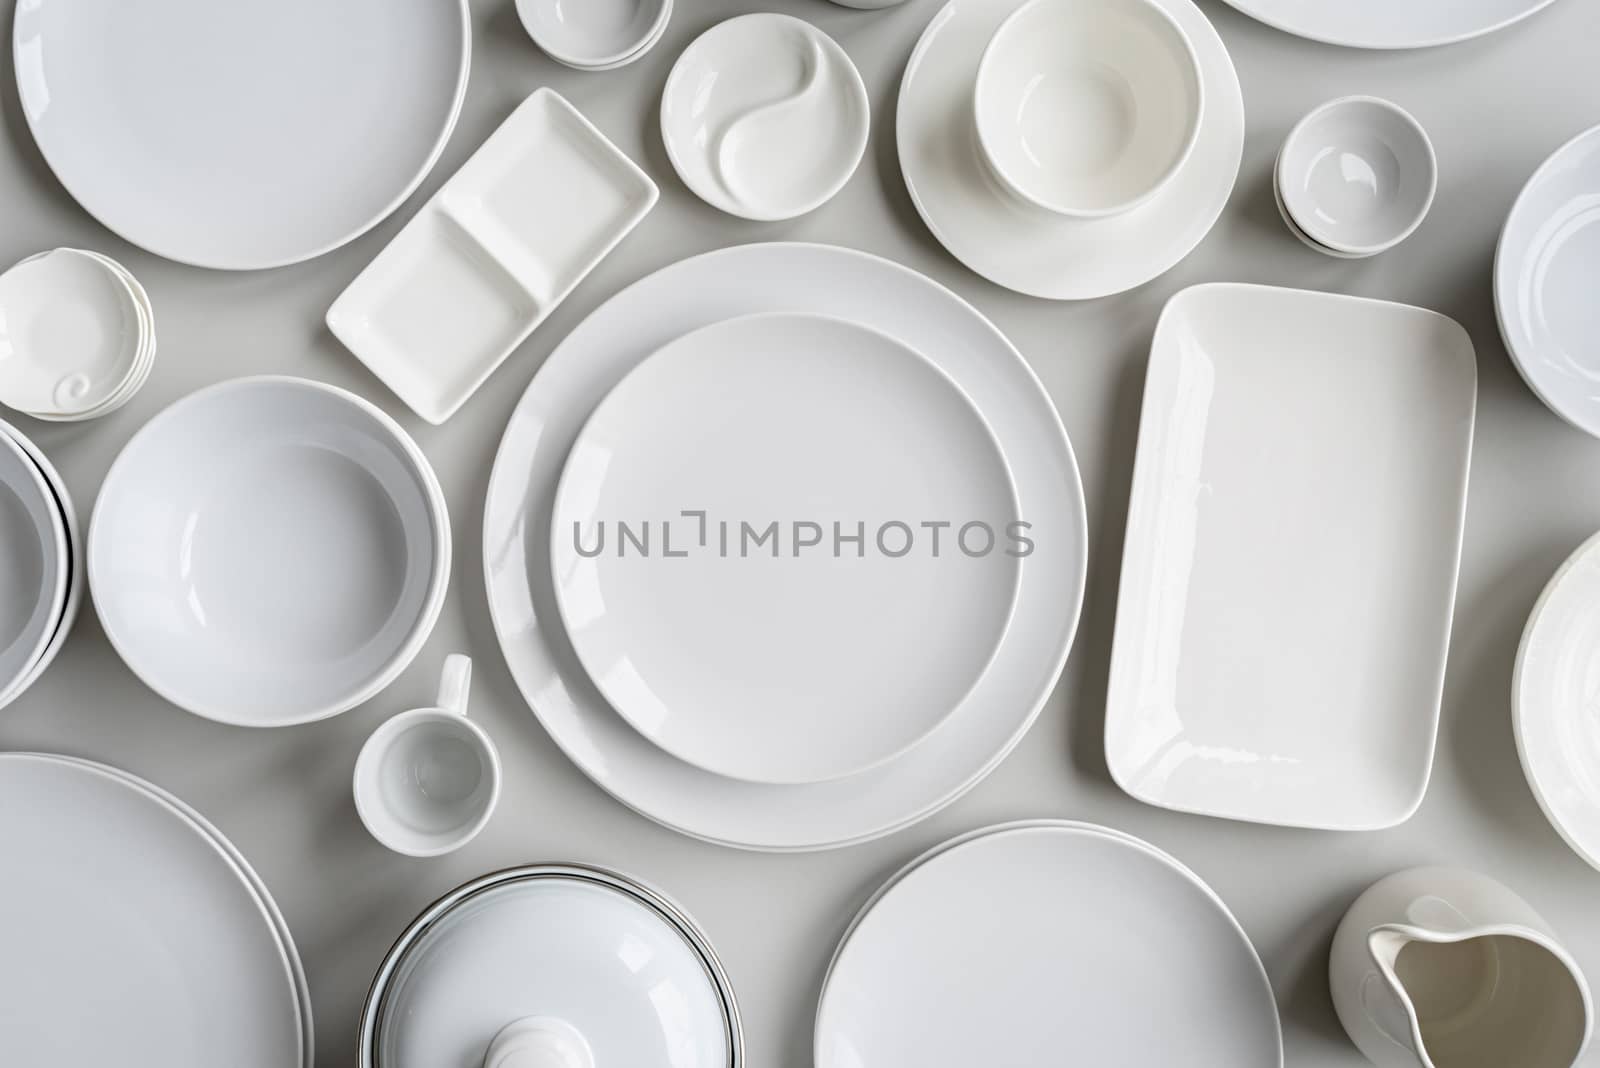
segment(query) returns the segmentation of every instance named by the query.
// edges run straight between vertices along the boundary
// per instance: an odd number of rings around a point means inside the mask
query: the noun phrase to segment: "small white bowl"
[[[1360,257],[1374,255],[1397,245],[1418,228],[1432,206],[1437,187],[1438,165],[1432,145],[1422,126],[1408,113],[1390,101],[1354,95],[1333,100],[1313,110],[1291,130],[1278,157],[1274,179],[1287,213],[1306,236],[1334,251]]]
[[[1028,0],[1001,24],[982,55],[974,90],[975,117],[980,149],[1002,184],[1024,200],[1067,217],[1102,217],[1126,211],[1155,195],[1189,158],[1197,139],[1203,107],[1203,90],[1198,58],[1187,35],[1170,14],[1151,0]]]
[[[562,64],[581,70],[612,70],[643,56],[663,35],[673,7],[671,0],[517,0],[516,9],[527,33],[545,53]]]

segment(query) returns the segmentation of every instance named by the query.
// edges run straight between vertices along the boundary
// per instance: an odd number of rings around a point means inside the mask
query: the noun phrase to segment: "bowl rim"
[[[620,50],[596,55],[586,55],[567,51],[551,44],[548,36],[540,33],[528,13],[540,5],[552,4],[555,0],[515,0],[519,20],[530,39],[551,58],[567,66],[581,70],[598,70],[621,64],[625,60],[635,58],[635,53],[642,55],[645,49],[664,28],[671,15],[674,4],[672,0],[643,0],[657,7],[655,15],[642,33],[632,38]]]

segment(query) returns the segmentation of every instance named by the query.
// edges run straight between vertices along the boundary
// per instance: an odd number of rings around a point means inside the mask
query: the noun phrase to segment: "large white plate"
[[[1495,300],[1502,336],[1515,366],[1529,387],[1552,411],[1591,435],[1600,436],[1600,301],[1596,294],[1596,278],[1600,276],[1600,126],[1579,135],[1552,154],[1531,177],[1511,210],[1498,245],[1495,268]]]
[[[23,110],[46,161],[73,197],[107,227],[153,253],[196,266],[233,269],[271,268],[321,255],[364,232],[400,205],[435,162],[457,118],[468,78],[470,31],[466,0],[143,0],[31,0],[16,6],[12,49]]]
[[[159,1064],[167,1068],[209,1068],[221,1059],[235,1068],[288,1068],[305,1065],[305,1028],[296,976],[274,920],[259,894],[215,837],[125,777],[82,764],[23,754],[0,754],[0,848],[8,863],[0,887],[0,910],[10,919],[4,955],[0,962],[0,1061],[9,1064]]]
[[[896,135],[902,171],[912,200],[934,236],[964,265],[1000,286],[1040,298],[1082,300],[1118,293],[1158,277],[1188,255],[1215,224],[1234,186],[1242,156],[1245,125],[1241,89],[1226,47],[1202,12],[1189,0],[1158,0],[1191,38],[1201,70],[1206,103],[1195,149],[1167,186],[1147,202],[1127,212],[1098,219],[1070,219],[1027,204],[1002,189],[979,153],[971,98],[979,61],[994,31],[1024,0],[953,0],[934,17],[912,54],[900,88]]]
[[[1512,686],[1513,720],[1519,755],[1532,792],[1553,826],[1570,847],[1592,865],[1600,869],[1600,736],[1593,713],[1600,698],[1600,538],[1599,534],[1583,544],[1553,576],[1530,615],[1517,656]]]
[[[512,416],[490,480],[485,516],[484,551],[489,606],[503,650],[519,688],[557,744],[597,783],[640,813],[687,834],[736,847],[781,851],[834,847],[886,834],[933,813],[981,780],[1021,739],[1056,682],[1076,629],[1084,589],[1087,534],[1081,483],[1070,445],[1047,395],[1027,365],[994,326],[952,293],[913,271],[865,253],[815,244],[756,244],[721,250],[674,264],[624,290],[598,309],[550,355]],[[677,760],[637,733],[608,706],[579,665],[559,621],[551,588],[548,535],[558,472],[584,420],[609,390],[652,351],[692,329],[730,317],[776,310],[831,315],[880,329],[935,360],[968,394],[993,428],[1011,468],[1022,514],[1031,525],[1035,549],[1025,560],[1013,621],[989,670],[961,708],[924,742],[880,769],[834,782],[802,786],[766,786],[717,777]]]
[[[571,449],[554,505],[552,556],[556,597],[571,643],[601,692],[634,727],[674,755],[717,774],[770,784],[817,782],[864,771],[904,752],[952,713],[991,661],[1011,613],[1020,567],[1012,524],[1020,521],[1008,467],[992,432],[961,389],[933,363],[886,335],[840,319],[775,313],[724,320],[684,335],[639,364],[598,406]]]
[[[1152,804],[1221,817],[1342,830],[1378,829],[1405,821],[1419,804],[1429,780],[1457,578],[1476,400],[1476,367],[1471,340],[1457,323],[1431,311],[1357,298],[1260,286],[1221,284],[1188,288],[1167,303],[1153,341],[1132,486],[1107,702],[1106,749],[1110,772],[1127,792]]]
[[[868,902],[846,933],[825,980],[815,1030],[817,1068],[889,1068],[899,1066],[1034,1065],[1061,1059],[1096,1065],[1185,1065],[1224,1068],[1273,1068],[1282,1064],[1281,1033],[1273,993],[1260,961],[1243,930],[1214,892],[1179,862],[1137,838],[1091,825],[1041,819],[975,831],[933,849],[900,871]]]
[[[1373,49],[1404,49],[1448,44],[1493,32],[1534,14],[1554,0],[1393,0],[1227,0],[1233,7],[1273,27],[1295,35],[1335,45]]]

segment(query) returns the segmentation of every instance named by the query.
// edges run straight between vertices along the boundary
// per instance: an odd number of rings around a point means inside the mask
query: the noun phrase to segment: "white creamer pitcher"
[[[1589,1042],[1593,1009],[1589,989],[1580,969],[1539,915],[1515,894],[1486,876],[1450,868],[1418,868],[1394,874],[1376,883],[1354,903],[1335,934],[1330,961],[1330,988],[1337,1012],[1350,1037],[1372,1062],[1385,1068],[1572,1068]]]

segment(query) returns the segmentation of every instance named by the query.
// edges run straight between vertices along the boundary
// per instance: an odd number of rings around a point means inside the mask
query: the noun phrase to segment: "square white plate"
[[[1376,829],[1404,822],[1419,805],[1430,776],[1459,561],[1476,399],[1476,356],[1466,331],[1441,314],[1391,303],[1261,286],[1222,284],[1185,289],[1165,306],[1152,346],[1132,487],[1107,702],[1106,751],[1110,772],[1127,793],[1151,804],[1226,818],[1326,829]]]
[[[558,93],[540,88],[513,113],[336,300],[326,315],[330,330],[420,416],[435,424],[446,421],[502,362],[651,209],[659,194],[652,180]]]

